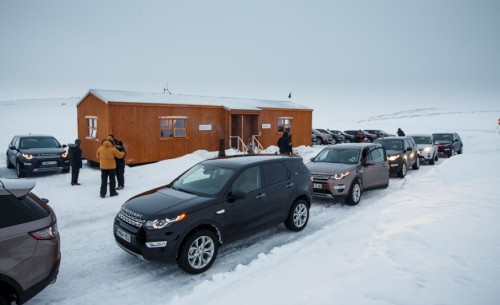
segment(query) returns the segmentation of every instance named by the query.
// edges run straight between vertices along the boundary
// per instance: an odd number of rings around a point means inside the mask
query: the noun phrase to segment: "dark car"
[[[377,139],[377,136],[369,133],[365,131],[361,130],[345,130],[344,132],[353,136],[356,137],[356,134],[359,132],[361,132],[365,138],[372,142],[376,139]],[[352,141],[357,141],[355,140],[354,140]]]
[[[455,153],[459,154],[463,154],[463,143],[461,137],[456,133],[434,133],[433,136],[434,142],[438,147],[438,153],[447,155],[449,157],[453,156]]]
[[[59,269],[61,257],[60,248],[60,238],[58,232],[56,215],[47,203],[48,199],[41,199],[31,192],[35,185],[35,180],[17,179],[0,179],[0,304],[10,304],[14,301],[18,304],[24,304],[47,286],[56,281]]]
[[[316,145],[318,144],[318,140],[316,135],[315,135],[313,131],[312,132],[311,143],[312,145]]]
[[[355,138],[355,136],[353,135],[351,135],[339,130],[335,130],[327,129],[332,133],[344,137],[344,143],[349,143],[354,142]]]
[[[411,166],[413,170],[418,170],[420,167],[420,159],[418,147],[413,138],[404,136],[405,137],[387,137],[375,140],[374,143],[381,144],[385,149],[387,153],[390,167],[391,169],[391,173],[396,175],[401,178],[404,178],[406,175],[408,167]]]
[[[317,131],[324,133],[329,134],[332,136],[332,140],[331,140],[330,144],[344,143],[345,139],[345,137],[341,135],[337,134],[334,133],[326,129],[320,129],[316,128]]]
[[[377,138],[389,137],[390,136],[396,136],[392,134],[390,134],[382,130],[365,129],[364,131],[365,131],[370,134],[377,136]]]
[[[320,131],[316,129],[312,129],[312,132],[315,136],[316,134],[318,144],[324,145],[329,144],[331,144],[333,139],[332,135],[329,133],[325,133]]]
[[[15,135],[9,144],[6,154],[6,164],[7,168],[16,168],[16,173],[18,177],[24,177],[28,174],[34,172],[60,171],[64,173],[69,172],[70,167],[68,153],[66,150],[67,145],[61,145],[54,137],[46,135]]]
[[[291,231],[301,231],[307,225],[312,195],[312,187],[310,173],[301,158],[284,156],[259,156],[232,157],[206,160],[195,165],[168,185],[154,189],[138,195],[124,203],[114,222],[114,232],[115,240],[122,249],[134,255],[151,261],[162,262],[176,262],[180,268],[189,273],[196,274],[206,271],[214,262],[220,245],[282,223]]]
[[[354,144],[341,144],[325,148],[315,157],[307,165],[312,175],[313,181],[314,195],[318,196],[329,197],[336,199],[345,199],[348,204],[355,205],[361,200],[362,192],[369,189],[378,188],[386,188],[389,183],[389,167],[385,151],[381,145],[369,143],[358,143]]]

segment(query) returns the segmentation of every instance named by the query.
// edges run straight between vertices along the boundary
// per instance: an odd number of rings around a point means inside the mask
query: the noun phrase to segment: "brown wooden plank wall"
[[[271,145],[276,145],[277,141],[282,134],[283,133],[277,131],[277,123],[279,117],[292,117],[292,145],[295,147],[303,145],[310,146],[311,144],[312,114],[312,110],[308,109],[307,110],[281,109],[263,109],[259,121],[259,128],[261,128],[262,124],[271,124],[271,129],[261,129],[261,134],[260,141],[264,148],[266,148]]]

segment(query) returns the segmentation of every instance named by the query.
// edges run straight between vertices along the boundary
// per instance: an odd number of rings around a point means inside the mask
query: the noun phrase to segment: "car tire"
[[[413,170],[418,170],[420,167],[420,157],[417,156],[415,161],[412,167]]]
[[[10,305],[12,302],[9,298],[7,294],[3,292],[0,292],[0,305]]]
[[[402,162],[402,164],[400,170],[397,174],[398,177],[400,178],[404,178],[406,175],[407,171],[407,167],[406,162]]]
[[[429,164],[431,165],[435,165],[435,162],[437,158],[437,155],[433,157],[434,158],[429,159]]]
[[[455,153],[455,151],[453,147],[448,155],[448,158],[451,158]]]
[[[457,153],[458,154],[462,154],[463,152],[463,145]]]
[[[284,223],[285,226],[288,230],[297,232],[303,230],[308,223],[309,215],[309,206],[304,199],[299,199],[295,201],[290,210],[287,218]]]
[[[18,178],[22,178],[26,176],[26,173],[22,167],[21,163],[18,160],[16,163],[16,174]]]
[[[8,156],[6,156],[6,167],[10,169],[14,168],[14,167],[10,161]]]
[[[348,139],[345,139],[344,143],[350,143],[352,142]]]
[[[346,199],[346,203],[350,205],[356,205],[360,202],[362,194],[362,188],[361,184],[359,180],[355,180],[353,184],[352,184],[347,198]]]
[[[331,143],[332,144],[336,144],[337,142],[335,138],[332,138]]]
[[[201,230],[189,236],[183,243],[180,249],[177,261],[179,267],[186,272],[192,274],[199,274],[209,269],[215,260],[217,256],[219,244],[218,245],[218,240],[215,234],[208,230]]]

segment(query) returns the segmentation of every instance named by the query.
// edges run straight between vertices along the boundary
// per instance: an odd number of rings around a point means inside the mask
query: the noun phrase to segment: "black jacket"
[[[278,139],[277,145],[279,148],[280,154],[283,154],[288,155],[292,153],[290,138],[289,139],[288,135],[284,135]]]
[[[68,153],[69,157],[70,166],[73,167],[82,168],[82,152],[80,147],[78,146],[80,145],[69,145]]]

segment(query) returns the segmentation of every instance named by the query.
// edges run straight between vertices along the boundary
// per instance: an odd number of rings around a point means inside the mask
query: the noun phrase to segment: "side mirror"
[[[229,192],[226,197],[227,201],[231,203],[232,203],[239,199],[245,199],[246,197],[246,193],[242,191],[235,191],[233,192]]]
[[[9,148],[9,149],[14,150],[17,148],[13,145],[12,144]]]
[[[309,159],[311,160],[309,161],[314,162],[315,158],[316,157],[313,157]]]
[[[375,161],[373,160],[366,160],[364,163],[365,166],[368,166],[375,165]]]
[[[49,201],[48,199],[44,198],[40,198],[43,202],[47,204]]]

